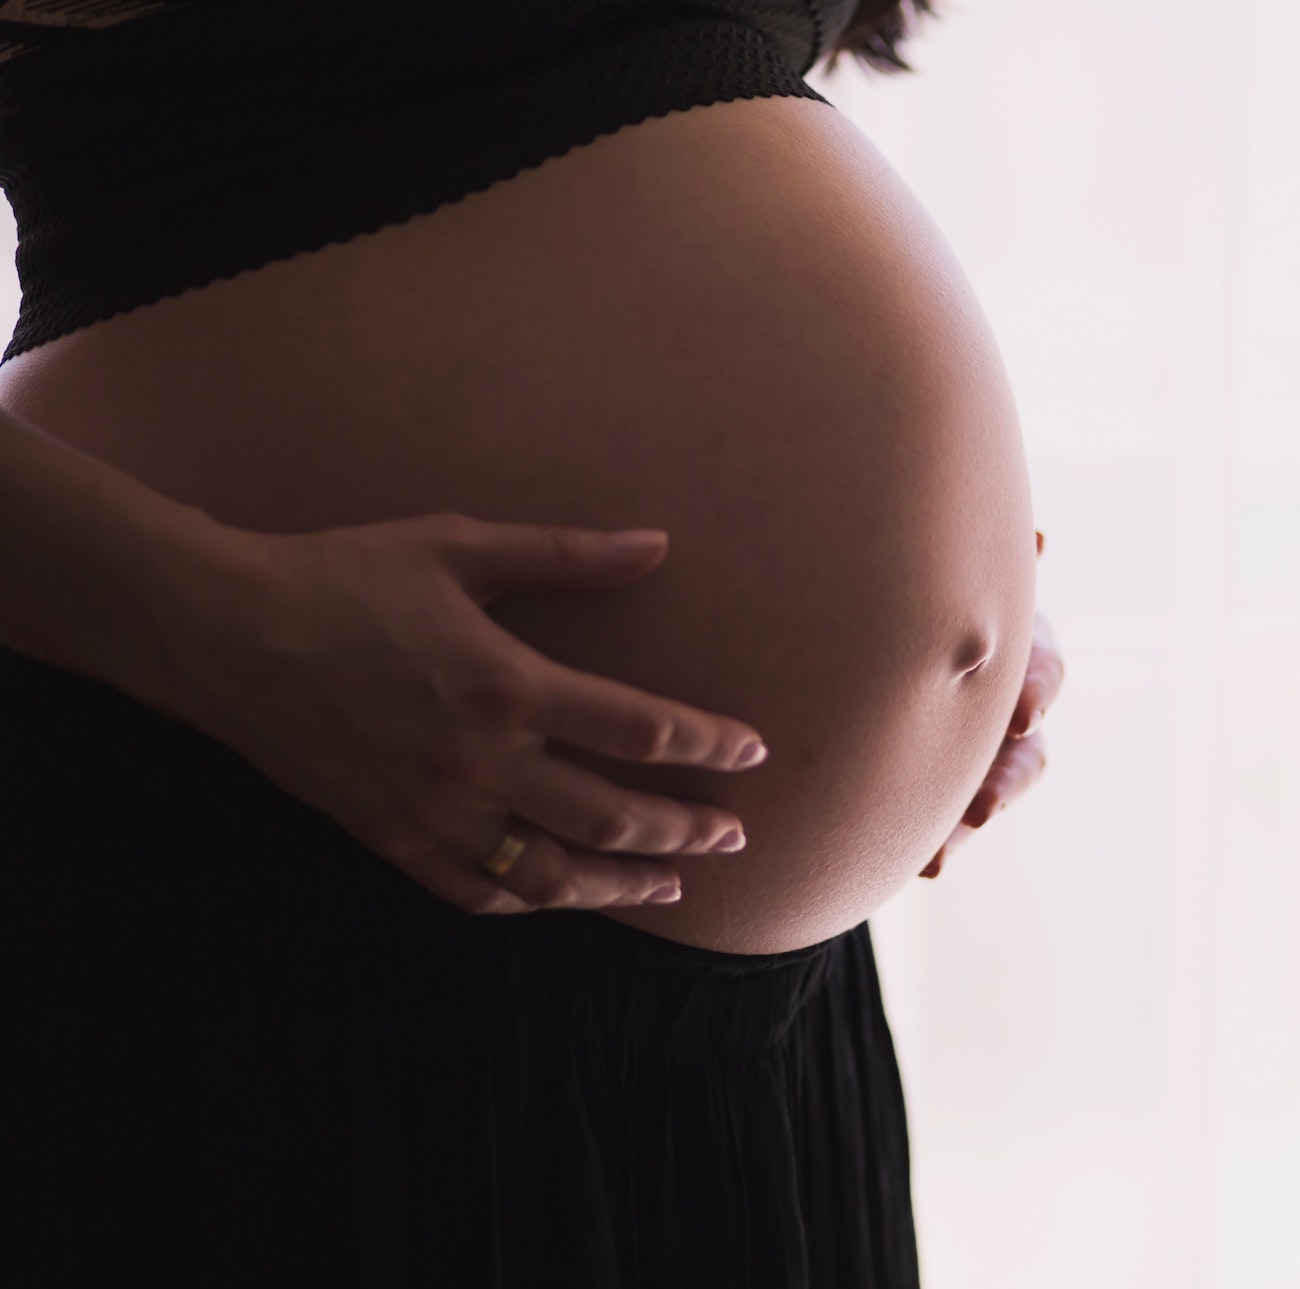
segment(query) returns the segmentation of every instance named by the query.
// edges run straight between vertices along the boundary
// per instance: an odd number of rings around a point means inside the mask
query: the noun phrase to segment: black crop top
[[[849,23],[857,0],[459,0],[52,0],[7,0],[0,4],[0,181],[14,209],[18,234],[15,260],[22,297],[16,327],[1,361],[91,323],[209,282],[379,229],[464,197],[625,125],[709,102],[777,95],[826,100],[801,79]]]

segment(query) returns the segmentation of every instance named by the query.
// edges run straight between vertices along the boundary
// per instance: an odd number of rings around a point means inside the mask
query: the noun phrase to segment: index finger
[[[757,732],[744,722],[723,715],[706,712],[611,679],[575,670],[547,660],[543,673],[541,713],[532,724],[539,733],[612,757],[643,762],[695,765],[724,770],[748,768],[760,764],[768,752]],[[754,743],[760,749],[754,760],[742,760],[743,752]]]

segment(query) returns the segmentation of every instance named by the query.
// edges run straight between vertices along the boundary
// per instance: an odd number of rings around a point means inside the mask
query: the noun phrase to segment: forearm
[[[148,704],[173,714],[184,682],[176,663],[179,643],[210,631],[221,614],[223,597],[238,599],[244,565],[257,558],[255,536],[221,525],[204,512],[165,497],[124,472],[65,445],[16,415],[0,408],[0,644],[52,664],[106,682]]]

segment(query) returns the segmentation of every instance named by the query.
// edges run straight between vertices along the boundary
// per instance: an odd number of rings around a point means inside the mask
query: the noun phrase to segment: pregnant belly
[[[738,775],[610,760],[558,744],[551,752],[625,785],[733,808],[747,824],[748,848],[737,855],[679,857],[683,902],[602,914],[657,935],[730,953],[780,952],[817,942],[859,923],[926,864],[971,800],[1004,735],[1027,663],[1034,607],[1034,536],[1027,472],[1012,398],[988,325],[940,234],[872,144],[829,104],[782,98],[716,104],[630,127],[447,208],[115,317],[21,355],[0,369],[0,402],[32,423],[228,524],[284,533],[452,510],[489,520],[667,528],[671,554],[652,577],[611,594],[512,596],[490,606],[495,620],[553,659],[753,723],[771,747],[763,767]]]

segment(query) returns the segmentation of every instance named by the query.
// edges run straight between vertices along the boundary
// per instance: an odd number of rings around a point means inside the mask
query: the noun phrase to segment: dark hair
[[[863,68],[887,73],[910,72],[914,70],[897,52],[898,44],[909,37],[913,20],[921,14],[937,16],[933,0],[859,0],[856,11],[843,32],[832,47],[832,54],[827,63],[827,69],[834,69],[842,53],[856,59]]]

